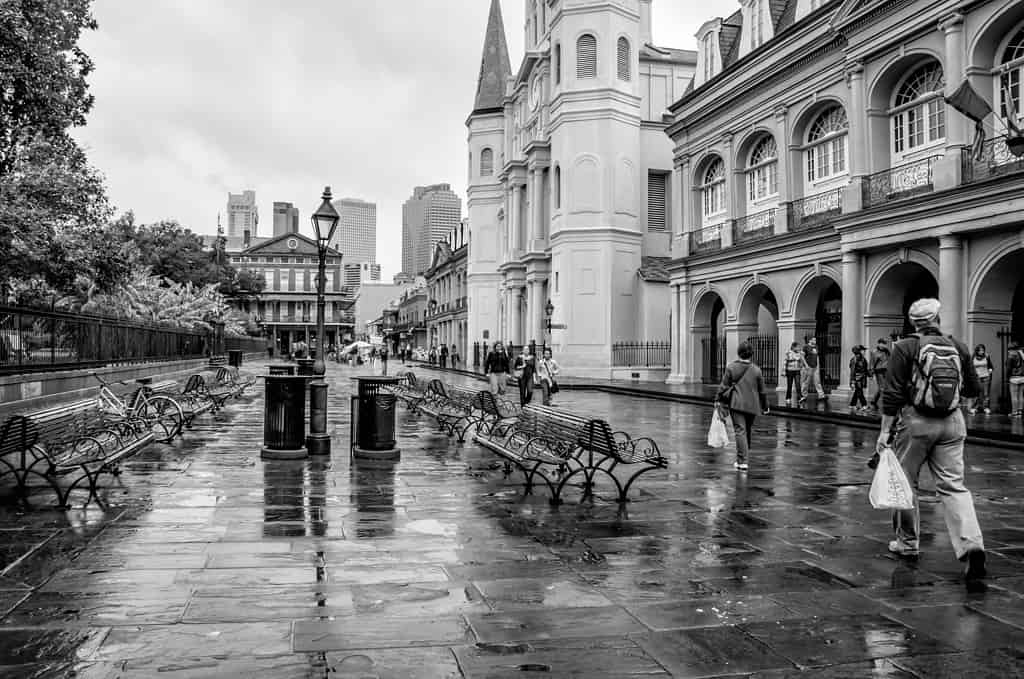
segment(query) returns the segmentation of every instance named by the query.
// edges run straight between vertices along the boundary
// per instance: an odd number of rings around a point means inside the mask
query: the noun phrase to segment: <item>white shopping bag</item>
[[[879,452],[879,462],[874,474],[868,498],[875,509],[902,509],[906,510],[914,508],[914,496],[913,489],[903,469],[892,448],[887,446]]]
[[[707,438],[708,445],[713,448],[724,448],[729,444],[729,440],[725,422],[718,408],[715,408]]]

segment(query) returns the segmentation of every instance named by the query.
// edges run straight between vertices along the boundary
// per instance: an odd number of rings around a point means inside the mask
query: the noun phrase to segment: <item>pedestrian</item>
[[[969,582],[984,577],[986,572],[984,544],[971,493],[964,485],[964,446],[966,427],[960,399],[977,396],[978,382],[970,352],[962,342],[940,331],[940,301],[931,297],[915,301],[909,308],[908,316],[916,331],[893,345],[882,399],[883,415],[876,450],[881,450],[893,440],[895,452],[915,491],[915,509],[895,510],[893,520],[896,538],[888,544],[889,551],[901,556],[917,556],[920,546],[920,517],[917,503],[917,484],[921,467],[927,464],[935,481],[936,490],[943,504],[943,515],[956,557],[965,564],[965,577]]]
[[[450,354],[451,366],[454,370],[459,362],[460,358],[457,346],[454,344],[452,344]]]
[[[399,357],[402,359],[403,367],[406,363],[406,343],[402,343],[399,349]]]
[[[388,351],[386,345],[381,347],[379,357],[381,361],[382,367],[382,375],[387,376],[387,371]]]
[[[796,388],[796,395],[799,403],[803,401],[802,382],[802,377],[805,366],[804,354],[801,350],[799,342],[793,342],[790,347],[785,356],[785,373],[787,382],[787,386],[785,402],[787,406],[792,404],[792,395],[794,384]]]
[[[372,346],[370,350],[369,355],[371,369],[376,366],[376,362],[378,358],[378,350],[376,346]]]
[[[852,348],[853,356],[850,362],[851,388],[853,389],[853,394],[849,405],[852,412],[868,411],[867,401],[865,397],[864,391],[867,386],[869,371],[869,364],[863,353],[866,348],[860,344]]]
[[[544,348],[541,361],[536,364],[535,380],[540,384],[542,392],[542,401],[543,405],[548,406],[552,405],[551,396],[559,391],[559,387],[555,378],[560,372],[560,368],[557,362],[552,358],[552,350],[549,348]]]
[[[803,371],[802,379],[803,395],[799,402],[802,403],[806,401],[808,395],[813,391],[819,399],[824,399],[824,393],[821,383],[819,356],[816,337],[810,337],[805,345],[804,350],[805,367]]]
[[[1011,402],[1010,417],[1022,417],[1024,413],[1024,352],[1018,342],[1012,340],[1009,346],[1007,360],[1007,371],[1009,378],[1009,387]]]
[[[878,338],[875,349],[871,355],[871,372],[874,378],[875,384],[875,392],[871,402],[871,406],[876,412],[878,409],[878,403],[881,397],[882,389],[885,382],[888,369],[888,365],[891,353],[888,342],[885,338]]]
[[[752,428],[756,417],[759,413],[767,415],[769,411],[762,372],[760,368],[752,363],[753,349],[749,342],[741,341],[737,349],[737,359],[726,367],[715,401],[716,407],[726,409],[732,421],[736,440],[736,459],[733,467],[738,470],[748,470],[748,457],[752,440]]]
[[[487,356],[485,364],[485,371],[489,378],[491,392],[498,395],[504,394],[506,381],[509,374],[509,358],[502,343],[497,342]]]
[[[534,385],[534,377],[536,370],[536,357],[530,354],[525,346],[520,355],[516,357],[514,365],[514,373],[518,383],[520,398],[520,405],[524,406],[532,401]]]
[[[446,344],[442,344],[438,353],[439,359],[439,365],[441,369],[445,369],[447,365],[448,353],[448,348]]]
[[[428,361],[431,366],[435,365],[437,360],[437,351],[436,346],[432,344],[430,347],[428,354]]]
[[[994,366],[984,344],[978,344],[975,348],[972,358],[972,362],[979,381],[978,395],[975,399],[970,409],[970,414],[977,414],[979,411],[990,415],[990,391]]]

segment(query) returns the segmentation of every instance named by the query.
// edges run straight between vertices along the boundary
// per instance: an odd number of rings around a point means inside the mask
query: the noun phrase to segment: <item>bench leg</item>
[[[647,465],[629,477],[626,483],[621,487],[620,496],[618,502],[623,503],[628,502],[627,494],[634,481],[646,472],[657,469],[662,469],[666,467],[655,465]]]

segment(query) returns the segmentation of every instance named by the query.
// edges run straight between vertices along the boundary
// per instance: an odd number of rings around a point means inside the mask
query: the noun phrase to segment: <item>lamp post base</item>
[[[391,460],[398,460],[401,456],[400,451],[397,447],[385,450],[369,450],[361,448],[358,446],[353,446],[352,455],[355,459],[380,461]]]
[[[269,448],[265,446],[261,448],[261,459],[284,460],[293,460],[304,459],[308,457],[308,453],[306,448],[288,449],[279,449]]]
[[[327,455],[331,455],[331,439],[329,435],[325,434],[310,434],[306,440],[306,449],[310,456]]]

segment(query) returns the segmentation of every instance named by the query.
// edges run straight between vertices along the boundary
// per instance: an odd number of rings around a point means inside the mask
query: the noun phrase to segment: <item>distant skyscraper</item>
[[[369,281],[380,281],[381,277],[381,268],[379,264],[374,264],[366,262],[360,263],[345,263],[343,266],[344,284],[353,287],[360,287],[362,283]]]
[[[415,187],[412,197],[403,204],[403,238],[402,271],[416,276],[425,271],[429,266],[434,245],[445,238],[461,221],[461,200],[451,189],[449,184],[444,183],[427,186]]]
[[[274,202],[273,207],[273,236],[275,237],[291,233],[296,233],[299,229],[299,210],[290,202]]]
[[[251,190],[246,190],[239,194],[229,194],[227,209],[227,220],[226,237],[253,237],[257,236],[258,212],[256,204],[255,191]]]
[[[376,260],[376,204],[353,198],[343,198],[332,202],[340,217],[333,246],[343,253],[344,264],[374,264]]]

